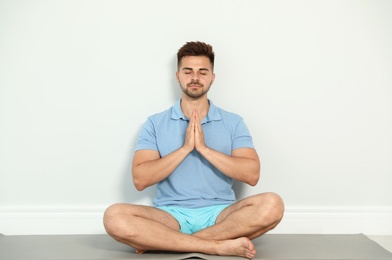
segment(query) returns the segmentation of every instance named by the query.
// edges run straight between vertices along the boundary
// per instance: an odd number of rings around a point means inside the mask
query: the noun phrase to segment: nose
[[[194,81],[198,81],[198,77],[199,78],[197,74],[198,73],[192,73],[192,74],[191,80]]]

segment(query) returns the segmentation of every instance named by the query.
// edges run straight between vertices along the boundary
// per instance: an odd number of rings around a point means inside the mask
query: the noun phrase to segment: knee
[[[115,236],[122,230],[121,223],[123,222],[122,219],[124,215],[124,205],[122,204],[114,204],[110,206],[109,206],[104,213],[103,220],[103,224],[106,231],[109,235]]]
[[[269,194],[270,198],[270,204],[271,214],[274,216],[278,223],[281,222],[279,221],[283,218],[284,210],[284,204],[283,200],[278,194],[274,193],[271,193]]]
[[[273,228],[278,225],[278,224],[281,220],[283,218],[284,212],[284,203],[282,199],[278,194],[270,192],[271,193],[267,193],[261,194],[261,198],[259,201],[259,207],[260,213],[263,217],[262,216],[263,221],[268,222],[263,224],[270,224]]]

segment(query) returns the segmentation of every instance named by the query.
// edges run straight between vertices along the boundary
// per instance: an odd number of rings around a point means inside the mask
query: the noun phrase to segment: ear
[[[179,73],[180,72],[176,71],[176,78],[179,83]]]
[[[213,73],[212,77],[211,86],[214,82],[215,78],[215,73]]]

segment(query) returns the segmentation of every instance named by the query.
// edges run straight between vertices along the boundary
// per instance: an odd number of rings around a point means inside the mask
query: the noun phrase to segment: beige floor
[[[369,238],[376,242],[381,246],[390,252],[392,252],[392,236],[374,236],[368,235]]]

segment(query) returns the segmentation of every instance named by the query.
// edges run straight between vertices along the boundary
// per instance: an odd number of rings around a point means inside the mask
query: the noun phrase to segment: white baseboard
[[[39,235],[72,234],[101,234],[106,233],[103,226],[103,217],[104,209],[98,208],[31,208],[27,209],[15,208],[0,208],[0,233],[6,235]]]
[[[282,234],[348,234],[363,233],[367,235],[392,235],[392,207],[287,207],[282,222],[273,230],[269,233]],[[6,235],[36,235],[59,234],[101,234],[105,233],[102,221],[104,208],[32,208],[28,209],[0,207],[0,233]]]
[[[285,211],[285,215],[281,223],[273,230],[269,233],[302,234],[353,234],[362,233],[368,235],[392,235],[392,207],[288,207]]]

